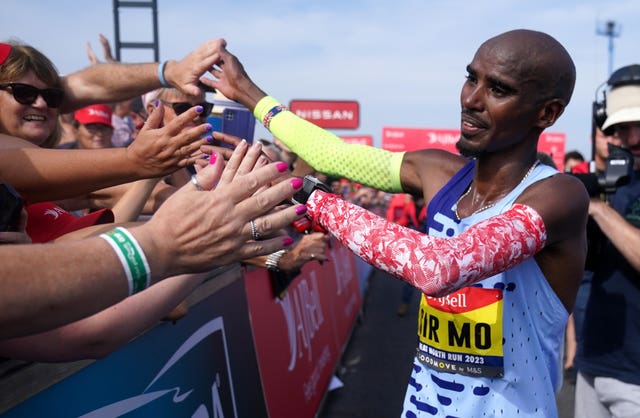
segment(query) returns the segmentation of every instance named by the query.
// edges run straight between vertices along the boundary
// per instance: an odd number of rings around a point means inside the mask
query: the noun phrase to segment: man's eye
[[[493,86],[491,89],[491,90],[495,95],[502,96],[507,94],[507,91],[504,89],[498,86]]]

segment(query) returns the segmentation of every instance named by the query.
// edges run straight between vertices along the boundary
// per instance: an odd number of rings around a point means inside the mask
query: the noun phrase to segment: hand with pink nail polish
[[[301,179],[282,181],[269,187],[264,187],[283,174],[278,163],[271,163],[259,168],[253,168],[260,153],[260,147],[251,147],[245,142],[240,142],[227,162],[218,155],[215,160],[197,173],[195,180],[184,186],[168,199],[145,225],[132,229],[144,248],[143,242],[165,254],[153,258],[152,262],[157,264],[158,271],[169,271],[172,275],[189,271],[195,266],[206,269],[214,268],[249,258],[272,253],[293,244],[281,231],[305,214],[300,205],[292,206],[274,212],[274,207],[283,201],[289,200],[302,185]]]

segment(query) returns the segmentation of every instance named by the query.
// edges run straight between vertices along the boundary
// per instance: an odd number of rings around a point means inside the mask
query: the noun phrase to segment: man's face
[[[111,141],[113,134],[113,127],[99,123],[91,123],[89,124],[80,124],[78,128],[78,147],[82,149],[95,149],[110,148],[113,146]]]
[[[619,138],[622,147],[628,149],[634,156],[634,169],[640,169],[640,121],[635,122],[627,122],[618,124],[614,126],[614,137]]]
[[[174,107],[175,104],[185,103],[190,105],[195,106],[205,101],[205,95],[202,91],[199,96],[188,96],[176,90],[172,89],[165,94],[165,96],[161,98],[161,104],[165,107],[163,123],[167,125],[178,116]],[[203,113],[202,113],[186,126],[196,126],[203,123],[208,115]]]
[[[535,102],[537,98],[534,87],[538,83],[532,76],[523,74],[522,59],[506,45],[495,42],[482,45],[467,68],[468,75],[461,92],[461,137],[457,145],[462,154],[468,156],[477,156],[509,147],[522,141],[532,128],[538,112]]]

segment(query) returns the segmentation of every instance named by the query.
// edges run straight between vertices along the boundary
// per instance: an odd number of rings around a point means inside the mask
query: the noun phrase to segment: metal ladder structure
[[[147,49],[153,51],[153,61],[159,62],[158,20],[157,13],[157,0],[141,1],[129,1],[113,0],[114,26],[115,41],[114,45],[115,51],[115,59],[121,61],[121,51],[124,49]],[[121,39],[120,13],[127,9],[146,9],[150,9],[152,20],[152,28],[153,38],[152,42],[128,42]]]

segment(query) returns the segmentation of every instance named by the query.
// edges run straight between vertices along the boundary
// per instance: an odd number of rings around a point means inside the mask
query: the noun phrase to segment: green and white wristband
[[[150,268],[145,255],[142,249],[134,237],[130,234],[128,230],[122,227],[118,227],[108,232],[100,235],[100,237],[106,240],[114,250],[120,261],[124,269],[129,285],[129,296],[145,289],[150,286]]]

